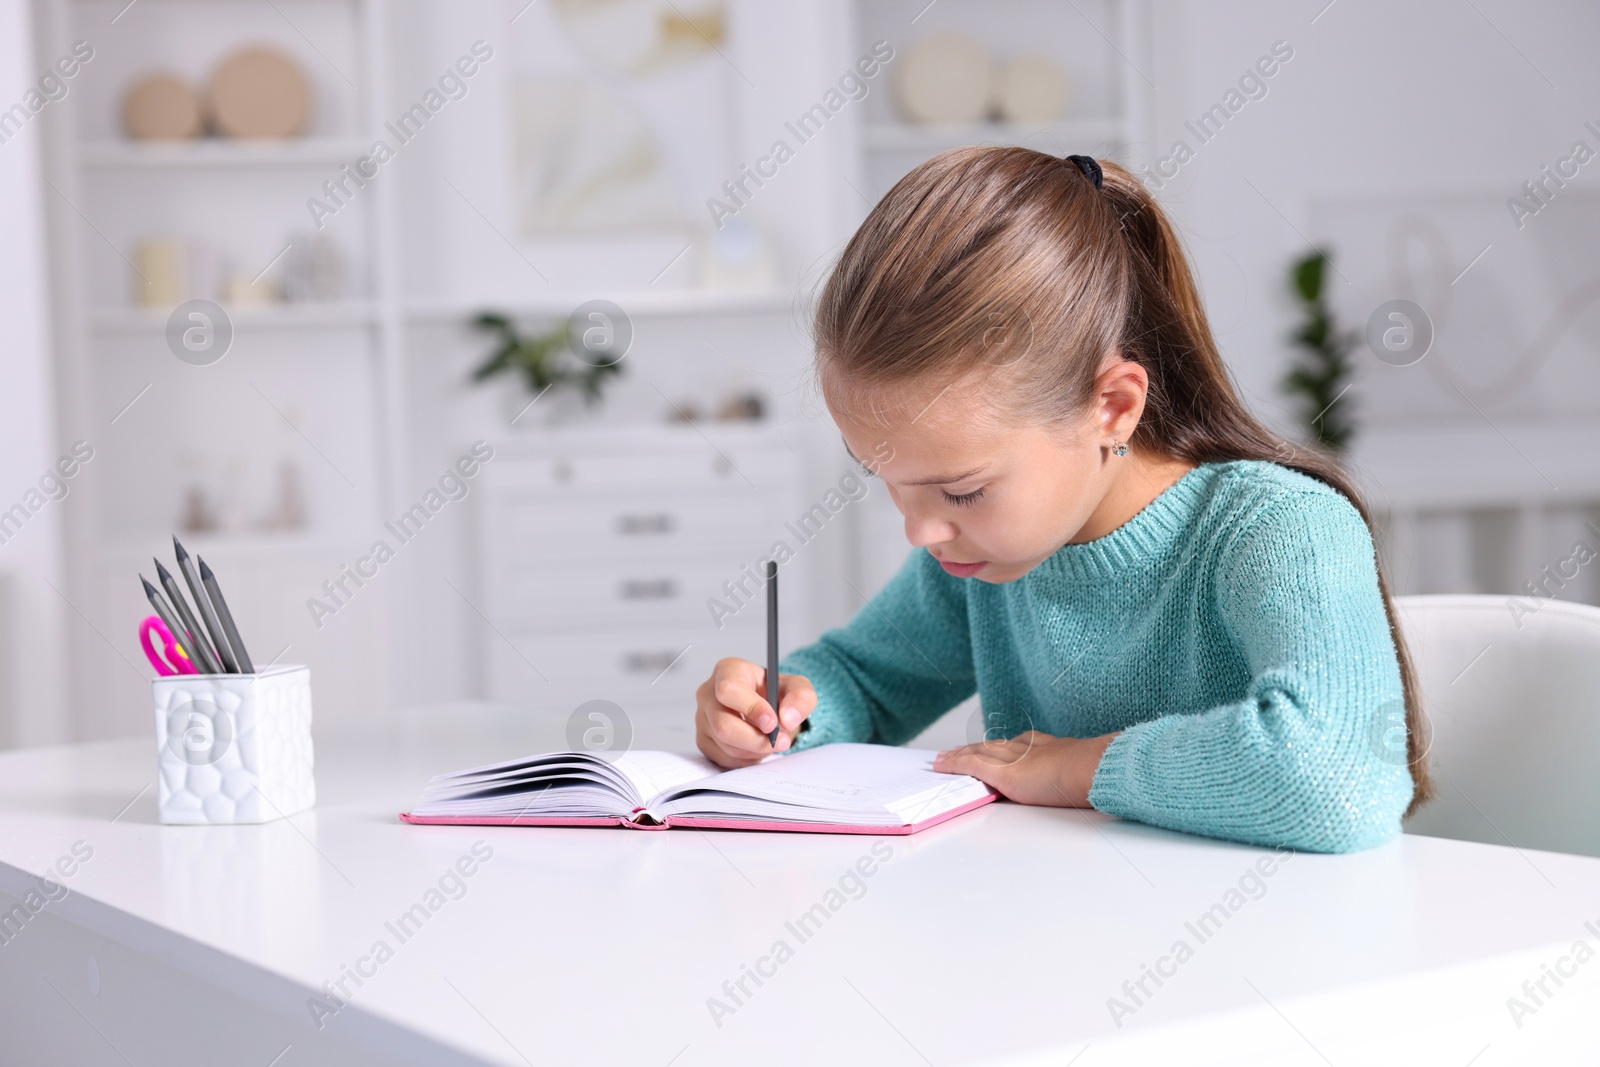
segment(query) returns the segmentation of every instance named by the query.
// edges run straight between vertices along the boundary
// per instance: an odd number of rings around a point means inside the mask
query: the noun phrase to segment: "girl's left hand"
[[[1085,739],[1052,736],[1038,731],[1029,731],[1009,740],[979,742],[939,753],[933,764],[933,771],[968,774],[988,784],[1008,799],[1018,803],[1046,806],[1089,807],[1088,796],[1101,757],[1117,734]]]

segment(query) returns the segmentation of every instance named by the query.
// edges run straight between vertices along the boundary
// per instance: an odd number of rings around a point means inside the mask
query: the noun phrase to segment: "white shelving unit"
[[[771,313],[788,311],[795,296],[787,290],[763,288],[730,289],[719,290],[669,289],[612,293],[608,298],[625,308],[631,316],[675,316],[734,313]],[[496,302],[495,309],[520,317],[561,319],[593,295],[588,292],[538,292],[509,306]],[[443,298],[412,298],[405,303],[404,314],[408,320],[419,323],[460,322],[486,307],[485,302]]]
[[[379,305],[371,301],[330,301],[312,303],[235,306],[229,308],[229,317],[236,329],[294,329],[376,325],[380,320]],[[97,334],[164,334],[169,315],[166,311],[138,308],[102,308],[91,312],[90,323]]]
[[[82,38],[97,48],[45,125],[55,327],[63,433],[93,443],[97,458],[64,503],[70,603],[82,669],[75,676],[79,736],[124,734],[144,729],[151,710],[132,625],[148,611],[135,578],[155,553],[169,555],[172,531],[217,567],[256,658],[311,663],[320,714],[358,714],[388,705],[391,679],[406,677],[406,658],[425,645],[429,607],[404,577],[385,577],[313,631],[305,603],[382,532],[383,522],[414,502],[420,478],[437,476],[430,453],[451,398],[416,394],[407,378],[447,335],[459,340],[471,315],[488,308],[551,324],[596,295],[614,299],[637,320],[777,319],[793,310],[789,289],[698,290],[667,286],[618,291],[531,288],[515,301],[431,296],[414,268],[424,232],[401,212],[417,205],[413,179],[386,170],[329,220],[328,232],[341,242],[348,276],[341,300],[225,307],[234,328],[233,347],[220,363],[199,369],[180,363],[166,348],[168,310],[142,307],[133,299],[133,247],[144,236],[208,238],[248,277],[269,265],[295,234],[313,231],[306,201],[344,166],[366,154],[392,118],[438,70],[414,70],[417,9],[392,0],[152,0],[124,12],[125,0],[35,0],[39,55],[54,58]],[[306,136],[286,141],[131,142],[119,130],[120,96],[133,78],[156,69],[174,70],[198,86],[228,51],[263,42],[292,55],[313,83],[313,118]],[[179,489],[188,474],[170,467],[187,455],[212,464],[205,477],[240,493],[260,490],[280,456],[291,456],[304,478],[308,525],[299,530],[181,534]],[[459,13],[465,28],[489,9],[480,4]]]
[[[85,143],[80,150],[81,165],[95,170],[144,169],[181,169],[280,166],[337,166],[363,156],[370,146],[370,140],[347,137],[314,136],[286,142],[257,142],[204,140],[178,143],[107,141]]]
[[[1150,81],[1150,19],[1147,0],[1085,0],[1067,5],[1035,0],[947,0],[931,5],[922,0],[854,0],[854,29],[856,50],[864,52],[877,40],[887,40],[899,56],[920,37],[935,32],[960,32],[982,43],[997,59],[1031,52],[1050,56],[1066,70],[1074,90],[1067,112],[1054,122],[1024,124],[985,122],[959,126],[930,126],[906,122],[897,114],[891,85],[869,93],[859,138],[864,194],[876,200],[907,170],[942,150],[968,144],[1023,145],[1062,156],[1075,152],[1120,159],[1129,145],[1149,137],[1154,86]],[[895,61],[890,62],[885,75],[892,82]]]
[[[179,363],[166,348],[167,309],[145,308],[133,299],[133,244],[146,235],[209,240],[245,277],[262,271],[295,235],[313,230],[304,203],[325,179],[369,148],[388,94],[387,56],[374,43],[385,39],[387,5],[379,0],[149,4],[134,16],[100,0],[37,4],[41,55],[59,55],[81,38],[96,46],[47,129],[46,173],[53,231],[55,315],[64,426],[96,447],[96,460],[67,503],[68,598],[78,618],[103,636],[79,647],[77,732],[94,736],[142,729],[149,714],[148,693],[120,660],[139,661],[130,623],[148,613],[135,580],[156,552],[166,557],[173,530],[218,568],[258,662],[276,656],[314,664],[319,706],[383,700],[383,592],[312,648],[287,636],[305,625],[283,606],[282,589],[301,589],[309,597],[365,540],[392,498],[405,457],[405,434],[386,399],[402,393],[404,316],[392,263],[393,191],[375,182],[349,207],[359,224],[341,227],[346,293],[335,301],[225,307],[234,329],[233,347],[220,363],[199,369]],[[130,142],[116,128],[120,96],[133,77],[157,69],[175,70],[198,86],[227,52],[251,43],[268,43],[294,57],[314,85],[313,123],[306,137],[285,141]],[[210,466],[187,475],[237,494],[244,525],[227,532],[182,534],[180,498],[142,499],[152,485],[180,491],[186,476],[160,467],[183,459]],[[255,529],[279,462],[294,463],[303,487],[308,525],[292,530]],[[308,392],[304,383],[318,380],[329,392]]]
[[[1041,126],[1007,123],[985,123],[949,126],[918,126],[897,122],[884,122],[866,126],[863,135],[864,148],[869,152],[934,154],[949,148],[969,144],[1030,144],[1049,139],[1071,144],[1103,145],[1116,143],[1127,135],[1122,119],[1090,117],[1064,120]]]

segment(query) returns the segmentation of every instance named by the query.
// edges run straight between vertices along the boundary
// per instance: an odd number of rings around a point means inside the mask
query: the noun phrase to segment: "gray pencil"
[[[140,579],[143,585],[147,598],[159,617],[173,635],[187,656],[190,652],[189,643],[184,638],[182,625],[159,591],[140,574]],[[190,656],[190,662],[195,664],[198,670],[198,664],[194,656]]]
[[[173,577],[159,560],[155,560],[158,576],[182,624],[182,632],[175,635],[203,674],[225,674],[213,650],[209,646],[203,631],[188,606],[187,602]]]
[[[255,669],[239,634],[231,613],[213,573],[202,558],[197,557],[200,577],[218,616],[235,656],[240,673],[255,674]]]
[[[780,694],[778,620],[778,595],[777,562],[769,560],[766,567],[767,652],[766,688],[768,701],[777,716]],[[776,721],[768,736],[769,744],[775,747],[782,724]]]
[[[229,639],[225,634],[207,592],[187,552],[174,535],[173,540],[177,562],[214,646],[219,658],[227,673],[240,673],[240,666],[231,649]]]

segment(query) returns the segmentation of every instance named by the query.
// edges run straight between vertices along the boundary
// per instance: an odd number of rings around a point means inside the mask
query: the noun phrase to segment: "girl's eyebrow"
[[[984,464],[967,471],[948,476],[940,476],[902,483],[909,486],[944,485],[962,481],[987,471],[988,465]],[[865,466],[852,452],[847,442],[844,442],[844,448],[848,456],[858,464]]]
[[[987,469],[987,465],[983,465],[964,472],[948,476],[941,476],[902,483],[911,486],[944,485],[962,481],[982,473]]]

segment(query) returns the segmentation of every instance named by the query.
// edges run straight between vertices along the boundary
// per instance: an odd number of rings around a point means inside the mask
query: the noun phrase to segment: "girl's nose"
[[[920,517],[914,512],[905,512],[905,531],[908,542],[914,547],[925,547],[950,541],[955,538],[956,532],[954,525],[946,521]]]

